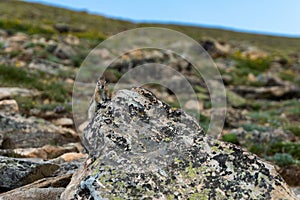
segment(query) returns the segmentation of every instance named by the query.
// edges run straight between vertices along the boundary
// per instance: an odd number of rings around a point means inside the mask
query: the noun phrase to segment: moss
[[[173,194],[169,194],[167,197],[167,200],[174,200],[175,198]]]
[[[239,142],[236,134],[232,133],[226,133],[228,134],[225,134],[222,136],[222,140],[226,142],[229,142],[235,144],[239,144]]]
[[[186,169],[187,176],[190,178],[195,178],[196,174],[196,170],[197,169],[193,168],[193,164],[194,163],[190,162],[188,167]]]
[[[199,200],[199,199],[203,200],[207,200],[209,199],[209,195],[210,191],[209,189],[204,189],[200,192],[196,193],[190,195],[189,199],[192,200]]]

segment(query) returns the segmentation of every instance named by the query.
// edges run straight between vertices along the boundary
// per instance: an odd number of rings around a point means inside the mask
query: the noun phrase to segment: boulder
[[[7,195],[0,195],[0,200],[14,200],[18,199],[27,200],[42,200],[49,199],[53,200],[57,200],[61,199],[59,198],[61,194],[64,190],[64,188],[28,188],[27,190],[23,191],[16,191]]]
[[[16,115],[8,115],[4,113],[0,113],[0,133],[3,137],[2,148],[6,149],[25,148],[35,148],[50,144],[55,145],[62,145],[73,142],[78,142],[79,139],[77,134],[73,130],[69,129],[63,128],[58,127],[51,123],[43,119],[38,118],[34,117],[26,118],[18,114]]]
[[[0,149],[0,155],[5,156],[9,156],[24,158],[34,158],[51,159],[55,158],[66,153],[77,152],[78,152],[77,146],[80,144],[71,144],[73,143],[62,146],[46,145],[42,147],[36,148],[27,148],[7,149]]]
[[[300,88],[294,85],[285,85],[283,86],[277,86],[263,87],[243,86],[235,86],[232,90],[242,96],[246,98],[259,99],[283,100],[285,99],[296,98],[300,98]]]
[[[49,176],[55,172],[59,167],[58,165],[53,164],[45,162],[35,162],[28,160],[11,158],[0,156],[0,188],[3,190],[7,190],[12,189],[31,183],[35,181],[43,178]]]
[[[30,96],[28,97],[34,96],[38,96],[40,93],[37,91],[26,89],[14,87],[1,87],[0,90],[0,100],[14,98],[16,96],[23,96],[21,97]]]
[[[65,45],[58,45],[54,51],[54,55],[61,59],[69,59],[74,56],[76,55],[76,54],[73,49],[69,46]]]
[[[49,74],[56,75],[60,75],[62,73],[67,71],[68,69],[68,68],[60,64],[46,60],[42,59],[36,59],[38,60],[34,60],[29,64],[29,68],[32,69],[39,70]]]
[[[31,199],[38,200],[50,199],[52,200],[59,199],[60,195],[71,180],[72,174],[65,174],[59,176],[53,177],[49,177],[38,180],[34,182],[7,192],[0,194],[0,200],[7,200],[24,199],[33,200]]]
[[[173,109],[168,105],[158,99],[149,91],[141,88],[135,88],[131,90],[119,90],[112,99],[100,108],[84,131],[83,142],[89,154],[89,158],[81,169],[76,172],[68,186],[61,196],[63,200],[75,199],[197,199],[296,199],[293,193],[271,164],[250,153],[234,145],[219,141],[206,136],[204,132],[195,119],[178,109]]]

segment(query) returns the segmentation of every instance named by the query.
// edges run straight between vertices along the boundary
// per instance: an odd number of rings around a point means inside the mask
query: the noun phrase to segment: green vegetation
[[[60,80],[56,77],[52,77],[40,71],[30,71],[20,68],[12,66],[0,66],[0,86],[4,86],[24,87],[29,88],[36,89],[42,92],[42,98],[51,100],[63,103],[69,100],[71,91],[71,86],[68,87],[64,82]]]
[[[235,56],[234,58],[237,63],[236,67],[237,69],[242,71],[242,73],[247,73],[248,76],[249,72],[253,73],[254,75],[258,75],[265,71],[269,68],[270,64],[270,58],[261,58],[255,59],[243,58],[239,56]]]
[[[59,33],[53,26],[57,24],[63,24],[68,26],[70,32],[79,37],[100,40],[100,41],[111,35],[127,30],[140,27],[163,27],[173,29],[184,33],[190,36],[196,40],[200,40],[203,38],[213,38],[224,41],[248,41],[248,43],[267,50],[283,52],[298,51],[300,50],[300,39],[262,35],[243,33],[211,28],[205,28],[190,26],[151,24],[138,24],[120,20],[109,19],[101,16],[89,14],[85,12],[77,12],[66,9],[19,1],[0,1],[0,28],[7,29],[14,31],[19,31],[26,32],[30,34],[40,33],[45,34]],[[242,61],[242,63],[253,67],[250,63]]]
[[[295,81],[297,76],[293,71],[294,70],[288,69],[284,70],[282,70],[279,75],[279,76],[281,79],[294,82]]]
[[[22,32],[26,32],[30,34],[51,34],[55,33],[54,30],[53,30],[49,28],[44,28],[39,25],[32,25],[31,23],[22,21],[18,19],[3,19],[1,20],[0,21],[0,27],[7,30],[13,30]],[[1,4],[3,3],[0,4],[2,6]]]
[[[277,153],[286,153],[291,155],[294,159],[299,160],[300,160],[300,143],[286,142],[279,142],[277,143],[271,144],[269,149],[267,153],[269,155],[271,155]]]
[[[285,128],[285,129],[290,131],[296,136],[300,137],[300,123],[296,125],[287,125]]]
[[[240,143],[238,141],[237,135],[233,133],[226,133],[228,134],[224,134],[222,137],[223,141],[228,142],[235,144],[236,144]]]
[[[272,142],[268,144],[260,144],[262,143],[254,144],[252,145],[248,148],[250,152],[254,153],[271,161],[273,161],[277,164],[281,166],[284,166],[294,164],[300,164],[300,145],[299,143],[291,142],[286,142],[280,141],[278,142]]]
[[[246,58],[242,57],[238,52],[232,59],[236,61],[236,65],[234,69],[231,73],[231,74],[233,78],[233,85],[242,85],[257,86],[262,86],[265,84],[262,82],[256,81],[252,81],[248,80],[248,75],[251,73],[256,76],[261,74],[267,70],[268,70],[270,66],[271,59],[270,57],[253,59]]]
[[[285,166],[295,164],[300,164],[299,160],[295,160],[290,154],[284,153],[276,153],[275,155],[267,158],[268,160],[273,161],[278,165],[281,166]]]
[[[253,121],[262,125],[266,124],[264,123],[269,123],[270,125],[274,127],[278,127],[283,125],[287,122],[286,118],[280,116],[281,112],[277,110],[274,109],[273,111],[272,109],[267,111],[252,112],[248,113],[248,115]]]
[[[267,127],[261,126],[254,124],[250,124],[246,123],[248,124],[243,124],[241,125],[245,131],[251,131],[255,130],[262,131],[266,131],[267,129]]]
[[[226,93],[229,104],[233,106],[234,107],[244,107],[246,104],[246,100],[244,98],[237,94],[228,90],[227,89]]]
[[[265,146],[262,144],[255,144],[253,145],[252,145],[248,148],[250,152],[254,153],[254,154],[262,156],[264,153],[265,155],[266,150],[266,146]]]

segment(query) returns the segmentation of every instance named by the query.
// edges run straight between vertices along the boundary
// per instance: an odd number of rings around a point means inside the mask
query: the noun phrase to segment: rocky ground
[[[211,139],[195,142],[201,146],[207,145],[213,150],[217,144],[224,149],[220,152],[207,152],[207,158],[197,161],[192,157],[186,160],[182,158],[175,158],[165,165],[174,166],[163,172],[157,173],[150,177],[143,177],[144,187],[137,184],[133,186],[128,174],[122,175],[127,185],[119,185],[117,180],[121,175],[112,170],[102,178],[96,189],[87,184],[94,184],[100,172],[106,173],[108,169],[99,162],[99,150],[94,149],[100,142],[96,141],[85,149],[80,139],[83,133],[75,129],[71,108],[72,89],[79,66],[87,54],[101,40],[82,37],[72,33],[33,34],[20,30],[0,29],[0,181],[0,199],[58,199],[67,186],[77,185],[77,198],[88,198],[87,191],[93,195],[106,194],[106,190],[98,189],[110,179],[116,180],[106,187],[122,192],[136,189],[137,198],[144,191],[149,191],[144,197],[156,194],[158,198],[167,193],[171,199],[185,199],[186,195],[194,195],[195,199],[212,194],[222,197],[249,198],[252,194],[246,191],[246,186],[237,188],[237,183],[231,182],[227,191],[219,175],[230,171],[227,165],[220,168],[215,172],[209,171],[216,160],[220,163],[220,156],[226,157],[242,173],[238,180],[253,183],[254,188],[256,180],[266,180],[267,186],[258,185],[257,194],[262,193],[270,196],[261,196],[262,199],[273,197],[275,191],[282,191],[273,179],[280,174],[283,179],[278,179],[285,192],[277,194],[292,198],[292,193],[288,192],[290,186],[300,199],[300,53],[296,51],[289,53],[264,49],[245,42],[223,41],[212,38],[204,38],[198,41],[210,54],[221,73],[226,89],[228,107],[224,130],[218,141]],[[195,75],[188,62],[167,52],[150,49],[145,51],[134,51],[122,56],[111,65],[105,76],[110,85],[116,83],[123,74],[133,67],[149,62],[155,62],[167,64],[186,76],[196,92],[199,102],[190,101],[183,106],[191,116],[200,106],[201,118],[200,127],[204,134],[208,127],[211,113],[211,107],[209,93],[203,81]],[[151,85],[147,86],[158,97],[175,108],[179,106],[175,95],[167,89]],[[176,175],[172,183],[180,182],[176,185],[182,189],[176,193],[172,184],[165,191],[159,190],[157,183],[169,180],[170,173]],[[211,176],[200,177],[204,170],[196,165],[203,165],[205,159],[211,161],[204,163]],[[84,180],[85,186],[80,187],[78,182],[73,179],[70,185],[71,177],[76,172],[77,181]],[[247,180],[247,173],[254,174],[262,174],[262,178],[255,178]],[[235,156],[245,154],[241,158],[246,166],[238,165]],[[110,57],[111,52],[105,50],[98,52],[101,57]],[[213,180],[219,186],[217,192],[208,182]],[[175,139],[174,135],[167,139],[162,136],[161,141]],[[205,150],[189,148],[193,151],[199,153]],[[133,125],[126,128],[130,130],[139,129]],[[200,184],[192,178],[206,180]],[[235,196],[238,191],[243,191],[243,196]],[[198,128],[194,127],[187,132],[193,133]],[[165,125],[175,122],[165,119]],[[185,124],[176,123],[174,125],[180,127]],[[114,147],[119,143],[108,143]],[[125,154],[119,150],[117,156]],[[261,188],[269,188],[268,193]],[[198,138],[206,137],[199,133]],[[101,114],[97,120],[101,122]],[[63,29],[61,24],[57,29]],[[212,177],[218,171],[218,176]],[[201,190],[204,185],[207,190]],[[231,173],[238,173],[234,169]],[[160,132],[158,124],[156,128]]]

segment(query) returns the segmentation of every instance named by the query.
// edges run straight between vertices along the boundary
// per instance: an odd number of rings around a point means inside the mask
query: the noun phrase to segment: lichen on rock
[[[85,166],[74,175],[71,182],[60,198],[65,199],[190,199],[295,199],[294,195],[287,185],[277,173],[272,165],[232,144],[225,143],[206,136],[203,130],[193,118],[181,110],[173,109],[168,105],[158,99],[149,91],[142,88],[134,88],[130,90],[119,90],[104,108],[99,109],[92,120],[84,131],[83,142],[91,157],[86,161]]]

